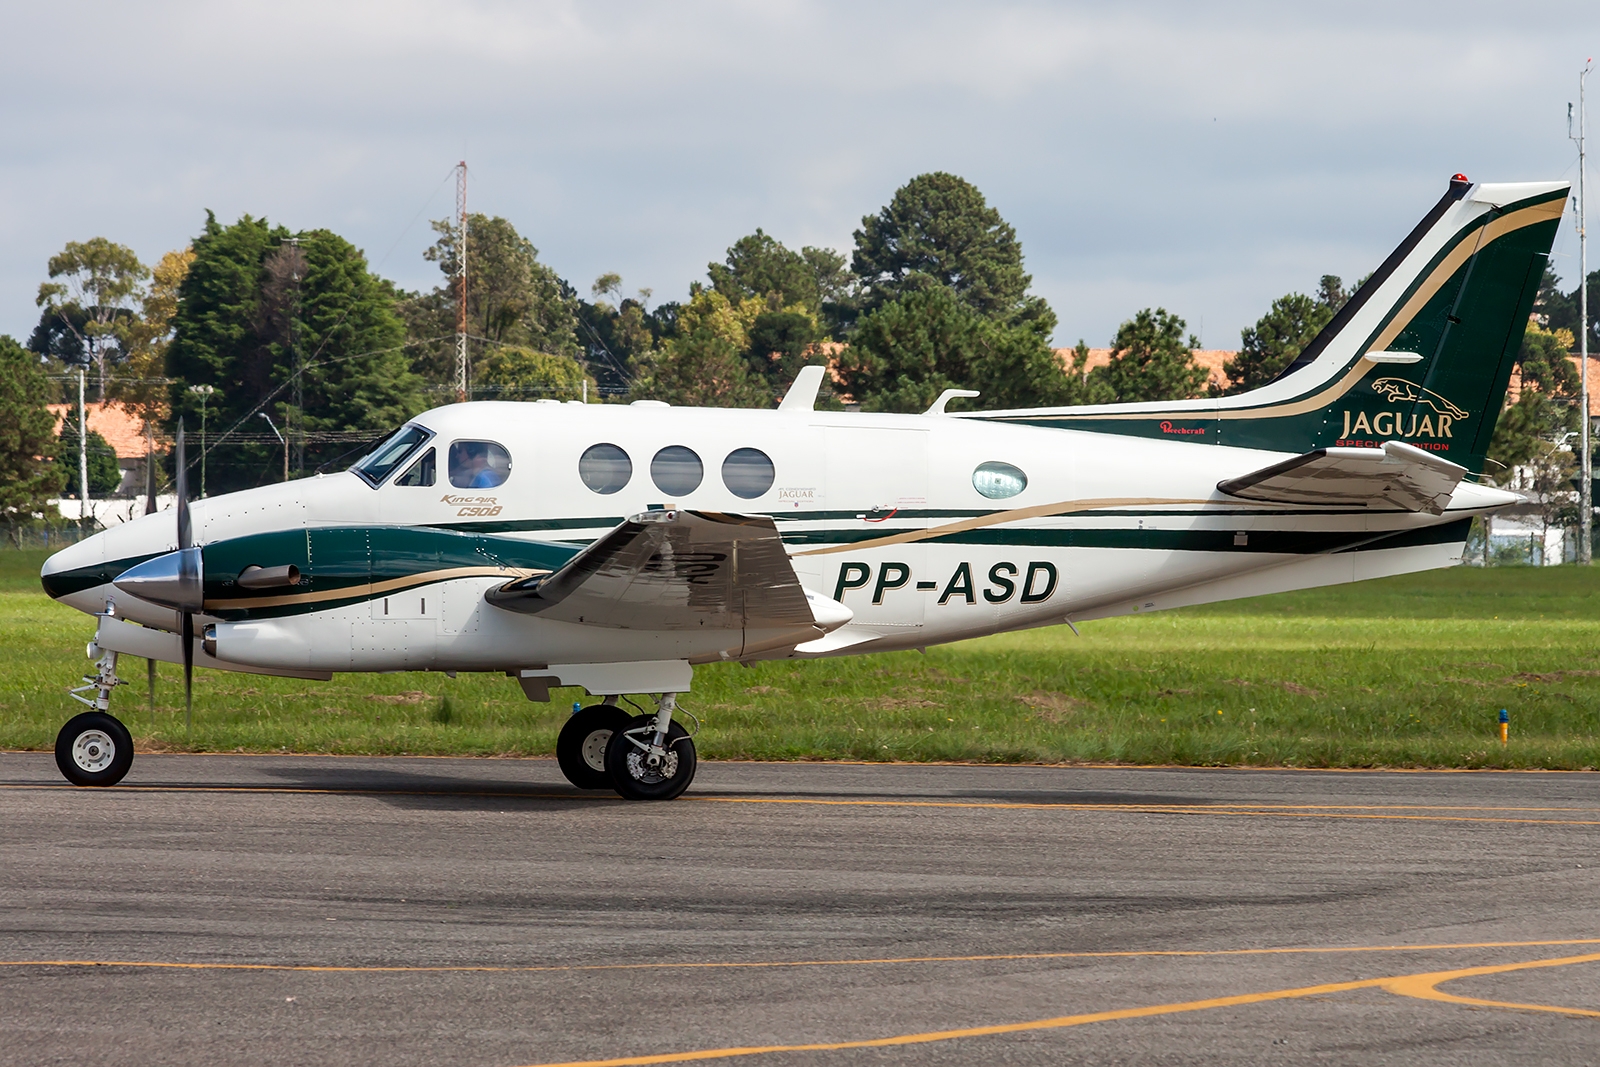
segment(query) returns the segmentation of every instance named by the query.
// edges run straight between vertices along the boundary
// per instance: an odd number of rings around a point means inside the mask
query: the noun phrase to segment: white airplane
[[[92,707],[62,728],[55,751],[62,774],[78,785],[111,785],[127,774],[133,755],[130,733],[108,711],[119,654],[184,664],[187,689],[193,666],[319,680],[343,671],[505,672],[535,701],[553,686],[578,686],[603,699],[571,716],[558,738],[559,765],[573,784],[646,800],[677,797],[695,775],[695,743],[673,714],[697,664],[904,650],[991,634],[1451,566],[1459,561],[1470,521],[1516,499],[1477,480],[1567,195],[1567,183],[1473,184],[1457,174],[1446,194],[1281,377],[1257,391],[1218,399],[948,414],[949,391],[922,415],[814,412],[822,367],[806,367],[776,410],[685,409],[645,400],[626,405],[480,402],[449,405],[415,417],[347,471],[187,503],[181,430],[179,507],[106,530],[51,557],[41,572],[46,592],[100,620],[89,653],[98,669],[73,696]],[[631,717],[617,705],[624,694],[655,694],[655,713]]]

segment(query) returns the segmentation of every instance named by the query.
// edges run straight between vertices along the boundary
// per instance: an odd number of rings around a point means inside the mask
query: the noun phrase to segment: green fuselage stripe
[[[383,593],[424,587],[471,573],[490,576],[503,573],[508,581],[530,571],[554,571],[582,549],[577,545],[413,527],[371,527],[278,531],[213,543],[204,548],[206,614],[229,620],[296,615],[366,602]],[[1381,550],[1465,541],[1469,518],[1412,530],[1395,532],[1250,529],[1241,541],[1233,530],[1170,530],[1105,527],[981,529],[931,537],[919,544],[1137,550],[1141,551],[1296,554]],[[122,572],[152,556],[136,556],[45,577],[46,593],[59,597],[106,585]],[[884,525],[869,529],[788,531],[783,539],[791,545],[846,545],[919,529]],[[302,567],[302,584],[291,589],[244,590],[233,579],[245,566],[277,566],[286,563]],[[1172,518],[1173,512],[1123,512],[1148,519]],[[580,529],[599,520],[573,519],[565,529]],[[941,512],[939,518],[973,513]],[[1329,512],[1298,512],[1293,515],[1325,515]],[[1260,519],[1260,512],[1240,512]]]

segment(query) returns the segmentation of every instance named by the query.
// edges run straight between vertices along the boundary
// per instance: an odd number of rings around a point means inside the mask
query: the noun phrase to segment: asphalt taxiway
[[[1600,1050],[1600,776],[1591,774],[1405,773],[884,765],[704,763],[692,791],[676,803],[636,804],[568,788],[552,761],[140,755],[123,787],[75,790],[59,780],[50,754],[0,754],[0,1064],[486,1064],[705,1062],[754,1065],[1042,1063],[1597,1063]]]

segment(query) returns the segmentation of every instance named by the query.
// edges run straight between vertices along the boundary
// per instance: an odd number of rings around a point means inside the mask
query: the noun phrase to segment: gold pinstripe
[[[276,607],[299,604],[317,603],[335,600],[368,598],[420,585],[460,578],[481,576],[519,579],[550,572],[515,568],[481,566],[440,569],[373,583],[367,583],[322,591],[256,598],[245,598],[205,601],[202,610],[229,610]]]
[[[1129,506],[1206,504],[1216,502],[1208,499],[1162,498],[1089,498],[1034,506],[970,518],[924,530],[906,532],[858,542],[797,552],[793,556],[810,556],[868,549],[929,539],[1031,518],[1047,517],[1097,509]],[[1230,506],[1239,502],[1229,500]]]

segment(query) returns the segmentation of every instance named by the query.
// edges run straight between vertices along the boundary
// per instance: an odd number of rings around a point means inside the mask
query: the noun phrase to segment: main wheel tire
[[[692,782],[697,767],[697,756],[692,738],[682,726],[675,722],[671,724],[665,744],[666,753],[660,766],[651,767],[647,752],[635,745],[625,731],[652,726],[655,716],[639,715],[613,734],[606,750],[606,768],[611,786],[626,800],[671,800],[682,794]],[[646,743],[653,738],[653,732],[642,737]]]
[[[607,746],[614,732],[626,727],[633,717],[618,707],[602,704],[582,709],[569,717],[558,736],[556,752],[559,765],[564,775],[573,785],[583,789],[606,789],[612,786],[606,771],[605,756]]]
[[[134,755],[132,738],[125,726],[117,718],[102,712],[95,711],[80,714],[69,720],[59,733],[56,741],[55,752],[58,767],[66,779],[78,786],[110,786],[120,782],[130,769]]]

